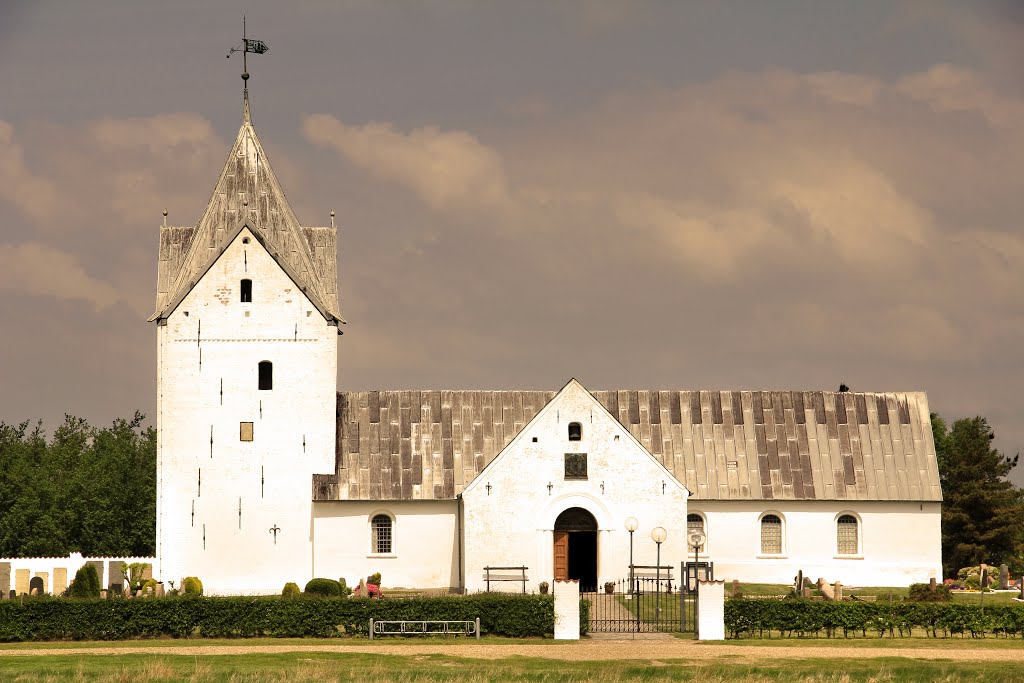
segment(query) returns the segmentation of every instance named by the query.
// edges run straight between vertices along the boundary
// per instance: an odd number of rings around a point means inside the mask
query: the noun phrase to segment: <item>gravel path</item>
[[[328,653],[369,653],[410,656],[436,654],[465,658],[494,659],[525,657],[576,661],[599,660],[693,660],[706,661],[725,656],[747,660],[900,657],[910,659],[972,661],[1020,661],[1022,649],[885,648],[821,647],[783,647],[710,644],[674,639],[636,641],[605,640],[558,644],[476,644],[471,641],[452,644],[415,644],[261,645],[189,645],[169,647],[157,647],[141,645],[84,648],[73,647],[40,649],[0,650],[0,657],[22,657],[48,655],[103,655],[114,654],[189,655],[237,655],[254,653],[317,652]]]

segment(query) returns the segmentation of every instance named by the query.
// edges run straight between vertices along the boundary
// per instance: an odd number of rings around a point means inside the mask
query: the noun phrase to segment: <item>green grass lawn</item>
[[[850,648],[877,649],[883,648],[914,649],[938,648],[946,650],[1020,650],[1024,653],[1024,638],[1009,638],[990,636],[983,639],[957,636],[945,638],[931,638],[922,632],[912,637],[878,637],[870,634],[866,637],[835,638],[817,637],[787,637],[738,639],[723,641],[705,641],[714,645],[736,645],[761,647]],[[679,634],[675,637],[685,640],[693,638],[693,634]]]
[[[730,658],[717,658],[707,661],[652,661],[641,656],[632,661],[564,661],[530,658],[486,660],[432,655],[401,656],[368,654],[289,653],[216,656],[139,655],[11,657],[0,658],[0,680],[22,683],[39,683],[68,680],[103,683],[145,683],[171,681],[192,681],[196,683],[242,683],[251,682],[291,683],[343,681],[365,681],[478,683],[494,681],[529,681],[550,682],[675,681],[711,683],[910,683],[983,679],[988,683],[1008,683],[1020,681],[1021,667],[1015,663],[931,661],[891,658],[763,660],[757,659],[740,661]]]

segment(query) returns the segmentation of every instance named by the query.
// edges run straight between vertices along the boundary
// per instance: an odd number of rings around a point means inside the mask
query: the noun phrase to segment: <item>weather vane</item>
[[[243,52],[243,71],[241,75],[244,83],[244,93],[245,115],[246,120],[248,120],[248,98],[247,83],[249,76],[247,69],[247,54],[251,52],[255,54],[265,54],[269,49],[265,42],[259,40],[247,38],[246,25],[246,19],[243,15],[243,40],[241,44],[230,49],[226,57],[230,58],[232,54],[239,52]]]

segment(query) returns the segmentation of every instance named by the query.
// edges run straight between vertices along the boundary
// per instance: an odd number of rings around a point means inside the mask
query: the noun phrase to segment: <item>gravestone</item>
[[[88,563],[94,566],[96,570],[98,582],[101,589],[104,585],[104,568],[105,562],[101,560],[95,560],[93,561],[88,561]]]
[[[143,582],[153,579],[152,564],[146,563],[143,567],[142,574],[142,578]]]
[[[122,593],[122,587],[125,581],[124,576],[126,563],[122,561],[110,561],[108,564],[108,588],[116,594]]]
[[[837,601],[843,601],[843,587],[840,581],[836,581],[834,585],[834,599]]]
[[[29,593],[30,569],[17,569],[15,572],[15,590],[17,595],[24,595]]]
[[[998,586],[1000,590],[1007,590],[1009,583],[1009,578],[1008,567],[1005,563],[1000,566],[999,582]]]
[[[67,588],[68,583],[67,580],[67,568],[54,568],[53,575],[53,592],[56,596],[62,594]]]
[[[6,597],[11,588],[11,562],[0,562],[0,599]]]
[[[31,578],[29,585],[29,591],[31,595],[42,595],[45,591],[45,583],[43,578],[38,575]]]

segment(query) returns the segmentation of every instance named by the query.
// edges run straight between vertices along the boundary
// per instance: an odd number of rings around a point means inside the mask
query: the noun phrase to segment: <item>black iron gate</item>
[[[694,630],[696,594],[673,582],[671,576],[654,577],[634,576],[633,580],[627,579],[604,583],[600,591],[581,595],[589,604],[589,628],[591,633],[685,632]]]

